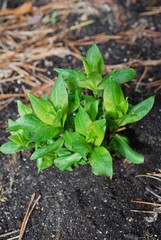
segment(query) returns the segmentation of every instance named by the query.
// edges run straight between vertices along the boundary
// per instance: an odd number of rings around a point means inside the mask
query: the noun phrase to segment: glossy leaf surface
[[[113,70],[111,73],[104,77],[104,78],[100,84],[99,85],[99,89],[102,90],[100,89],[105,89],[106,86],[109,80],[113,80],[119,84],[120,84],[131,81],[133,79],[136,77],[136,71],[134,69],[130,68],[125,68],[123,69]]]
[[[22,129],[27,130],[31,132],[37,132],[39,128],[40,129],[46,126],[46,124],[44,123],[35,116],[31,114],[27,114],[29,115],[25,115],[19,118],[15,121],[9,119],[8,124],[8,130],[11,130],[16,131],[20,129]]]
[[[3,143],[5,144],[1,145],[0,150],[2,153],[7,154],[13,154],[14,153],[22,150],[23,149],[19,147],[21,146],[13,142],[6,142],[8,143]]]
[[[100,51],[97,45],[94,43],[90,49],[88,50],[87,55],[87,59],[90,66],[91,66],[92,72],[97,72],[101,74],[102,75],[104,71],[104,63],[101,52]]]
[[[56,109],[57,110],[62,109],[65,113],[67,110],[68,100],[68,96],[64,83],[63,79],[61,74],[60,73],[55,83],[52,88],[51,93],[51,100],[53,104]]]
[[[88,129],[89,126],[92,122],[89,116],[85,110],[81,107],[80,107],[78,112],[75,118],[75,126],[76,132],[77,132],[85,136],[87,135]]]
[[[88,131],[87,138],[86,136],[86,141],[89,142],[93,143],[97,146],[100,146],[104,139],[106,128],[106,120],[104,119],[100,119],[102,120],[97,120],[90,124]]]
[[[106,87],[104,91],[103,97],[104,103],[104,108],[107,113],[109,118],[117,119],[119,115],[121,110],[120,107],[121,102],[125,101],[124,100],[124,95],[120,86],[119,85],[119,84],[112,80],[108,80]]]
[[[133,123],[140,120],[150,111],[153,106],[154,102],[154,97],[152,97],[154,96],[150,97],[144,100],[133,107],[131,109],[127,115],[120,119],[116,120],[116,122],[119,126],[123,126],[130,123]]]
[[[50,115],[50,114],[55,115],[56,112],[55,111],[54,106],[48,101],[44,99],[40,98],[38,98],[38,97],[34,95],[29,93],[28,95],[32,106],[34,110],[35,113],[40,120],[45,123],[51,125],[53,124],[53,119]]]
[[[23,116],[27,114],[32,114],[33,112],[32,108],[31,108],[19,100],[17,102],[18,112],[20,116]]]
[[[87,159],[86,157],[89,152],[91,152],[92,148],[91,147],[86,141],[84,137],[79,134],[80,133],[66,131],[63,135],[63,137],[65,141],[65,146],[71,151],[79,153],[82,157],[82,158],[86,160]]]
[[[46,156],[45,156],[42,158],[38,158],[37,160],[37,164],[38,172],[40,172],[40,171],[48,168],[53,164],[55,157],[55,156],[51,154]]]
[[[78,166],[79,162],[80,161],[82,157],[81,155],[77,153],[73,153],[73,154],[65,156],[63,156],[59,157],[54,160],[54,163],[57,168],[61,170],[65,170],[72,171],[72,167],[74,167]]]
[[[108,150],[104,147],[95,147],[90,156],[89,161],[92,167],[92,172],[96,175],[103,175],[108,176],[111,180],[112,178],[113,173],[112,162],[112,158]]]
[[[53,153],[57,151],[62,147],[63,143],[63,139],[60,138],[60,139],[54,142],[54,143],[47,146],[45,146],[36,150],[31,156],[30,159],[33,160],[34,160],[50,153],[53,152]]]
[[[140,164],[144,162],[144,156],[141,154],[133,150],[128,144],[128,142],[126,138],[118,134],[115,134],[113,138],[116,142],[117,146],[117,151],[123,156],[131,162],[135,164]]]

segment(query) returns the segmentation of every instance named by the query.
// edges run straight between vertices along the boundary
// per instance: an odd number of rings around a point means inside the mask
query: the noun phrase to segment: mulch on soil
[[[1,91],[0,102],[1,114],[0,119],[1,127],[1,143],[6,142],[8,134],[5,130],[8,118],[17,119],[16,101],[19,97],[24,101],[28,101],[26,94],[29,91],[40,96],[49,91],[56,77],[53,67],[81,69],[80,56],[85,54],[94,40],[98,44],[104,57],[106,73],[116,68],[133,66],[137,71],[137,78],[123,86],[124,91],[133,105],[151,95],[156,95],[155,104],[149,115],[139,122],[129,126],[124,133],[130,138],[131,146],[145,155],[145,164],[136,166],[129,163],[124,159],[114,157],[114,176],[112,181],[103,176],[96,177],[92,175],[90,167],[86,166],[79,167],[72,172],[60,172],[54,166],[38,174],[35,162],[29,160],[30,152],[14,155],[1,155],[0,179],[1,183],[0,190],[0,239],[18,239],[24,218],[32,195],[35,194],[35,199],[42,195],[27,221],[24,231],[23,239],[44,240],[48,239],[77,240],[96,239],[100,240],[127,239],[161,239],[160,208],[160,195],[161,163],[160,159],[161,153],[161,75],[160,69],[161,61],[161,23],[160,19],[161,9],[161,4],[159,0],[144,1],[128,0],[124,1],[120,0],[80,1],[76,0],[42,1],[25,2],[26,6],[22,5],[24,1],[3,0],[0,4],[0,20],[1,24],[0,35],[0,71]],[[53,12],[57,14],[55,25],[41,23],[45,16],[51,17]]]

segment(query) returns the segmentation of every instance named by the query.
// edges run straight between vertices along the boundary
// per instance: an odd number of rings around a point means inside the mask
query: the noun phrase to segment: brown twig
[[[139,79],[139,80],[136,85],[135,90],[136,91],[137,91],[139,87],[141,82],[145,77],[147,73],[148,69],[148,68],[149,67],[145,66],[144,70],[140,78]]]
[[[133,59],[126,63],[122,63],[113,65],[105,65],[105,71],[108,72],[114,69],[116,69],[130,67],[130,66],[135,68],[142,67],[142,66],[145,67],[151,67],[161,65],[161,59],[157,60],[153,60],[149,59],[150,60]]]
[[[21,240],[24,232],[26,220],[31,206],[35,196],[35,192],[32,196],[28,206],[27,211],[25,215],[24,219],[22,223],[19,237],[19,240]]]
[[[18,94],[14,93],[13,94],[9,93],[11,94],[1,94],[0,96],[0,100],[5,99],[13,98],[18,97],[25,97],[25,94],[17,93]]]
[[[137,175],[134,177],[146,177],[151,178],[156,180],[161,181],[161,179],[157,177],[149,175],[139,174],[141,175]]]
[[[35,192],[32,196],[28,206],[27,211],[25,215],[24,219],[22,223],[19,237],[19,240],[21,240],[24,234],[26,227],[27,224],[30,216],[36,205],[41,197],[41,195],[39,195],[37,199],[35,201],[32,207],[31,206],[34,200],[35,194]],[[30,209],[31,207],[31,211]]]
[[[6,239],[9,240],[14,240],[19,238],[19,235],[17,236]]]
[[[158,87],[154,90],[154,94],[155,93],[161,89],[161,80],[157,80],[149,83],[140,83],[141,86],[145,86],[145,88],[149,88]],[[134,84],[137,84],[137,82],[134,82]]]
[[[161,37],[161,33],[153,30],[147,29],[145,29],[143,33],[144,38],[145,37],[154,38],[160,38]]]
[[[3,238],[11,235],[19,232],[19,230],[15,230],[1,235],[0,234],[0,238]]]
[[[0,111],[1,111],[9,105],[14,99],[15,98],[11,98],[6,100],[5,100],[1,102],[0,103]]]
[[[126,127],[121,127],[123,128],[119,128],[116,132],[118,132],[126,130]]]
[[[122,39],[122,36],[118,35],[107,35],[104,33],[100,33],[92,36],[85,37],[76,41],[74,41],[71,43],[75,46],[80,46],[89,45],[93,44],[93,42],[99,43],[103,43],[107,42],[111,40],[117,40]]]
[[[153,217],[149,219],[146,220],[149,222],[156,221],[157,219],[158,214],[160,214],[161,212],[161,204],[159,203],[147,202],[139,200],[131,200],[132,203],[147,205],[153,206],[154,208],[154,210],[153,211],[139,210],[131,210],[132,212],[143,213],[153,214]],[[149,173],[146,175],[143,174],[135,176],[138,177],[146,177],[156,180],[161,181],[161,179],[157,176],[156,178],[156,174],[158,173],[153,172],[151,173]],[[148,188],[146,186],[146,191],[150,192],[153,195],[159,199],[161,199],[161,196],[160,196]],[[159,172],[159,169],[158,170]]]
[[[144,16],[149,16],[159,14],[161,13],[161,7],[153,7],[148,9],[150,10],[146,12],[143,12],[139,15]]]
[[[157,207],[161,207],[161,204],[157,203],[147,202],[136,200],[131,200],[131,202],[139,204],[149,205]]]
[[[146,83],[146,87],[149,88],[157,86],[161,86],[161,80],[157,80],[155,81],[150,83]]]
[[[133,209],[135,210],[129,210],[132,212],[140,213],[144,213],[153,214],[155,212],[153,211],[141,210],[137,210]],[[161,214],[161,211],[158,211],[158,214]]]
[[[154,172],[148,173],[146,174],[150,176],[160,177],[161,179],[161,169],[157,169],[159,173]]]
[[[154,91],[155,95],[161,88],[161,86],[157,87]]]
[[[146,186],[146,190],[156,197],[161,200],[161,196],[160,196],[148,188]]]

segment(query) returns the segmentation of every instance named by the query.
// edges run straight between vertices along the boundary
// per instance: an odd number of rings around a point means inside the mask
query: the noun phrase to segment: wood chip
[[[22,5],[16,8],[12,9],[2,9],[0,12],[0,16],[9,15],[14,15],[18,16],[23,15],[27,13],[30,13],[32,10],[32,2],[29,2],[25,3]]]

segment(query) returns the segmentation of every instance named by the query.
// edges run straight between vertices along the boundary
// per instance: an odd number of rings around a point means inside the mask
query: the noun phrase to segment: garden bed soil
[[[134,165],[122,158],[113,157],[113,162],[114,174],[111,182],[106,176],[96,176],[91,173],[91,167],[87,165],[78,167],[72,172],[61,172],[53,166],[50,168],[39,173],[37,171],[36,162],[29,160],[30,152],[25,151],[20,154],[12,155],[5,155],[1,154],[0,173],[1,188],[0,201],[0,235],[12,231],[20,229],[24,217],[32,194],[35,193],[36,197],[42,195],[28,222],[23,240],[50,240],[54,239],[58,240],[92,240],[96,239],[100,240],[143,239],[161,239],[161,215],[160,213],[155,221],[149,222],[147,218],[151,215],[140,212],[132,212],[133,209],[144,210],[153,210],[153,207],[149,207],[132,203],[131,200],[141,200],[149,202],[159,202],[157,197],[151,194],[147,189],[155,190],[154,186],[159,186],[158,182],[149,178],[139,177],[135,177],[139,174],[145,174],[156,171],[161,168],[161,102],[161,96],[159,90],[156,94],[154,107],[146,117],[137,123],[128,126],[124,133],[129,137],[132,147],[145,156],[145,163],[141,165]],[[160,59],[161,55],[160,44],[151,38],[139,38],[135,46],[128,45],[111,41],[107,43],[99,45],[105,59],[106,64],[114,64],[127,61],[138,56],[144,59],[152,58]],[[123,22],[121,25],[115,23],[114,28],[108,28],[108,23],[105,18],[106,13],[101,12],[102,15],[95,17],[96,22],[93,26],[89,26],[81,31],[82,36],[93,35],[103,31],[109,34],[124,28]],[[125,3],[129,1],[118,1],[124,12],[128,11],[127,24],[126,29],[131,28],[132,25],[138,22],[140,17],[139,13],[145,11],[144,1],[140,1],[136,4],[134,0],[127,8]],[[17,112],[16,101],[13,101],[10,105],[1,112],[0,120],[1,124],[1,143],[4,143],[7,139],[8,134],[5,130],[7,125],[7,118],[17,119]],[[149,96],[154,94],[154,89],[150,88],[141,87],[140,91],[135,92],[135,82],[131,82],[129,88],[123,87],[126,94],[131,102],[135,104]],[[55,67],[68,67],[77,68],[72,65],[72,59],[70,55],[63,60],[54,57],[50,59]],[[148,25],[157,31],[161,31],[160,15],[145,17]],[[160,70],[160,66],[150,68],[144,82],[148,84],[148,79],[156,80],[161,78]],[[138,80],[143,71],[142,66],[138,70]],[[81,47],[81,49],[83,55],[89,47]],[[80,62],[76,60],[76,67],[81,68]],[[150,1],[155,2],[154,6],[159,6],[159,1]],[[72,22],[75,16],[71,16],[69,20]],[[50,68],[51,76],[54,74]],[[9,239],[9,237],[4,237],[4,239]],[[8,1],[9,4],[14,1]]]

